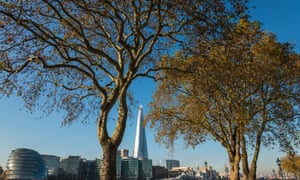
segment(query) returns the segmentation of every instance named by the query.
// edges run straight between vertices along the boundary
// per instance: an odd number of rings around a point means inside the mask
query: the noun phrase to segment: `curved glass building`
[[[10,180],[18,179],[19,180],[26,180],[42,180],[46,178],[46,168],[45,163],[43,159],[39,153],[30,149],[20,148],[12,151],[8,158],[7,165],[8,175],[7,179]]]

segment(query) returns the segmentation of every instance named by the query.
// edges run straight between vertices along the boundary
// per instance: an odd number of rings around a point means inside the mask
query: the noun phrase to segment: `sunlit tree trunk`
[[[105,125],[108,118],[107,112],[108,112],[106,108],[112,108],[107,106],[106,107],[105,109],[103,105],[101,111],[102,112],[98,121],[98,138],[102,148],[103,153],[103,157],[102,161],[101,168],[100,176],[101,180],[114,180],[116,177],[116,159],[117,147],[118,147],[116,144],[112,143],[111,139],[108,135],[106,128],[101,127]],[[105,131],[100,131],[103,130]]]
[[[256,147],[255,150],[251,164],[251,166],[249,170],[248,155],[246,147],[246,144],[243,140],[242,145],[242,153],[241,157],[243,173],[243,179],[246,180],[256,180],[256,175],[257,165],[256,167],[259,151],[259,147]]]
[[[247,150],[247,146],[245,136],[242,136],[241,143],[241,148],[242,152],[241,157],[243,173],[244,180],[256,180],[257,161],[259,156],[260,149],[261,143],[261,137],[264,130],[265,128],[266,122],[265,120],[262,124],[261,129],[257,131],[259,132],[257,134],[255,147],[252,160],[251,162],[250,169],[249,168],[248,155]]]
[[[240,166],[239,166],[241,158],[240,149],[240,136],[238,131],[235,127],[231,138],[231,147],[228,147],[227,150],[228,155],[229,159],[230,167],[230,180],[239,180],[240,178],[239,174]]]
[[[239,169],[240,155],[238,154],[234,154],[236,155],[231,156],[233,155],[229,155],[230,167],[230,180],[238,180],[240,179],[239,174]]]
[[[103,153],[102,165],[100,175],[101,173],[101,180],[116,180],[116,163],[117,151],[123,137],[126,128],[126,124],[128,112],[128,106],[126,100],[126,93],[130,83],[127,83],[117,92],[119,99],[112,97],[110,102],[118,101],[118,119],[113,133],[111,137],[108,135],[107,128],[102,126],[107,126],[108,112],[111,111],[112,105],[113,103],[107,103],[101,106],[101,112],[100,118],[98,122],[98,138],[101,144],[102,149]]]
[[[111,145],[113,144],[107,144],[109,145],[102,146],[103,154],[103,156],[101,170],[100,175],[101,173],[101,180],[115,180],[116,178],[116,162],[117,146]]]

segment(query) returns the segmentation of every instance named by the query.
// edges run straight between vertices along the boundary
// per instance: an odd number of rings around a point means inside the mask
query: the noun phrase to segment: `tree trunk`
[[[239,172],[240,168],[239,163],[240,165],[240,155],[239,151],[230,151],[230,148],[229,151],[227,149],[229,159],[230,167],[230,180],[238,180],[240,179]],[[238,146],[240,145],[236,145],[237,146],[236,148],[240,147]]]
[[[251,179],[250,176],[250,172],[248,166],[248,160],[246,156],[245,158],[245,154],[243,154],[241,160],[242,158],[242,163],[243,175],[243,179],[246,180],[250,180]]]
[[[118,96],[118,120],[117,120],[115,128],[111,137],[109,135],[107,129],[107,125],[108,113],[110,112],[113,103],[103,103],[101,107],[101,111],[99,120],[98,121],[98,138],[100,142],[103,152],[103,156],[100,176],[102,180],[115,180],[116,178],[116,163],[117,151],[123,137],[125,131],[128,112],[128,109],[126,101],[126,93],[125,88],[122,89],[124,90],[120,92]]]
[[[116,178],[116,163],[117,147],[115,147],[112,145],[108,145],[102,146],[103,152],[103,157],[101,169],[100,176],[101,180],[115,180]]]
[[[261,126],[261,129],[258,131],[255,144],[255,147],[250,169],[249,168],[248,157],[246,140],[244,136],[243,135],[241,140],[242,148],[242,158],[241,156],[243,169],[244,180],[256,180],[256,174],[257,166],[257,162],[260,150],[261,142],[261,137],[263,132],[264,132],[266,121],[264,121]]]
[[[234,130],[234,132],[231,138],[231,142],[232,142],[231,146],[227,148],[227,151],[230,163],[230,180],[239,180],[240,178],[239,174],[240,166],[239,167],[241,158],[240,149],[240,135],[236,127]]]
[[[257,162],[260,150],[260,141],[257,141],[255,150],[253,156],[252,162],[251,163],[251,167],[249,172],[249,176],[248,180],[256,180],[256,174],[257,166]]]
[[[230,159],[230,180],[238,180],[240,179],[239,172],[239,164],[240,160],[239,155],[234,155],[234,159],[233,157],[231,161]]]
[[[242,137],[241,142],[241,147],[242,151],[241,158],[242,162],[243,178],[245,180],[251,180],[249,179],[250,177],[250,172],[248,162],[248,155],[247,150],[246,143],[244,135],[240,136]]]

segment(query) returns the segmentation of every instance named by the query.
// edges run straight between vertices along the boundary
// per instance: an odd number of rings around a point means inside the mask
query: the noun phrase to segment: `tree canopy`
[[[207,39],[215,37],[227,26],[246,11],[246,0],[233,1],[229,0],[207,1],[172,1],[164,0],[142,1],[134,0],[130,1],[104,0],[99,1],[57,0],[53,1],[47,0],[11,0],[0,3],[0,91],[2,95],[16,94],[24,99],[26,108],[32,111],[40,107],[47,115],[57,110],[67,112],[63,118],[63,123],[69,123],[78,119],[84,122],[95,118],[97,122],[97,135],[103,151],[102,179],[115,179],[115,154],[125,132],[128,110],[128,103],[131,99],[127,92],[132,81],[139,76],[150,76],[150,72],[161,69],[157,66],[161,54],[167,54],[186,45],[187,40],[191,46],[194,39]],[[107,129],[108,118],[114,106],[118,112],[114,131],[110,134]]]
[[[219,142],[227,151],[232,179],[239,179],[239,165],[242,161],[244,177],[250,179],[256,179],[256,164],[261,145],[268,147],[278,145],[282,150],[290,152],[299,144],[299,109],[300,98],[299,70],[300,55],[294,52],[291,44],[278,42],[275,35],[261,30],[259,22],[249,22],[246,18],[242,18],[235,27],[226,32],[221,38],[199,44],[200,50],[191,55],[180,51],[174,57],[166,57],[162,63],[171,67],[176,67],[171,70],[162,71],[159,75],[160,80],[151,107],[151,111],[148,118],[157,132],[157,139],[171,147],[177,138],[183,137],[187,145],[195,146],[210,140]],[[252,155],[252,160],[247,159],[250,151]]]
[[[291,153],[281,159],[281,162],[282,170],[288,173],[290,173],[294,174],[296,178],[299,178],[300,176],[300,159],[299,155],[297,155],[293,153],[291,155]]]

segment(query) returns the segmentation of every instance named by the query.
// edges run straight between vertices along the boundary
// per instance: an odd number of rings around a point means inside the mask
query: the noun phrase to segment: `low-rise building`
[[[180,161],[178,160],[170,159],[166,159],[168,160],[163,160],[163,161],[162,165],[168,170],[170,170],[174,167],[180,167]]]
[[[60,164],[60,168],[63,172],[68,174],[73,175],[76,177],[78,176],[79,171],[81,163],[82,160],[80,156],[69,156],[65,158],[63,158],[61,159]]]
[[[152,173],[153,179],[163,179],[168,177],[168,171],[165,167],[159,166],[152,166]]]

